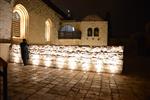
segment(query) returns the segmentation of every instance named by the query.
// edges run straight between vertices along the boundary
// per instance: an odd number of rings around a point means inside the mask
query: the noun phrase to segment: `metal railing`
[[[8,63],[5,61],[0,57],[0,77],[4,78],[3,79],[2,84],[3,84],[2,93],[3,100],[8,100],[8,88],[7,83],[8,85],[7,78],[7,69]]]

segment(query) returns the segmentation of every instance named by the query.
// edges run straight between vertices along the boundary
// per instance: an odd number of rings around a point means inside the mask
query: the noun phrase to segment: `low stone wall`
[[[0,43],[0,57],[6,61],[6,63],[9,59],[9,53],[10,43]]]
[[[123,68],[123,47],[121,46],[116,47],[112,46],[106,46],[94,47],[76,46],[65,46],[47,45],[30,45],[29,48],[30,53],[29,56],[29,63],[35,65],[40,65],[48,67],[64,68],[67,69],[76,70],[91,71],[100,72],[117,73],[121,73]],[[18,63],[22,63],[20,52],[20,47],[21,46],[13,44],[10,53],[10,61],[13,62]]]

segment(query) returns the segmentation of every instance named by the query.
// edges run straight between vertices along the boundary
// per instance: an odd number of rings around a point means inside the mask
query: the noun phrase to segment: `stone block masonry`
[[[54,67],[62,69],[81,70],[85,71],[84,72],[88,71],[101,72],[116,73],[120,73],[122,72],[123,62],[123,47],[121,46],[116,47],[106,46],[91,47],[79,46],[65,46],[47,45],[30,45],[29,48],[30,53],[29,56],[29,64],[46,66],[47,67]],[[18,63],[22,63],[20,52],[20,46],[14,44],[11,49],[10,54],[10,61],[13,62]]]

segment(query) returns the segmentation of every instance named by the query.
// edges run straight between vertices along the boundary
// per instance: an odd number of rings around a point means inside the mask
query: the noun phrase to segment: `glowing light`
[[[50,58],[46,58],[46,60],[44,60],[44,65],[48,67],[51,66],[52,62]]]
[[[39,60],[40,56],[38,55],[33,55],[32,58],[32,64],[35,65],[39,65]]]
[[[57,67],[60,68],[60,69],[64,67],[64,58],[62,57],[57,57],[56,62]]]
[[[109,65],[109,69],[111,73],[116,73],[117,71],[117,67],[114,65]]]
[[[83,58],[81,62],[82,62],[82,69],[85,71],[89,71],[90,63],[91,63],[90,59],[87,59]]]
[[[45,37],[46,41],[50,41],[50,36],[52,25],[51,20],[49,19],[45,21]]]
[[[14,60],[14,62],[19,63],[20,61],[21,60],[17,57],[15,57]]]
[[[123,47],[119,46],[120,47],[109,47],[111,46],[103,47],[88,47],[70,46],[62,46],[40,45],[30,45],[29,50],[30,50],[29,59],[30,63],[36,65],[43,65],[48,67],[50,66],[54,66],[61,69],[62,68],[67,68],[73,70],[82,70],[86,72],[87,71],[94,71],[99,73],[102,72],[117,73],[121,73],[123,64]],[[20,48],[20,46],[18,45],[13,45],[11,50],[10,53],[10,59],[12,62],[21,63]]]
[[[98,60],[100,61],[96,60],[95,67],[96,68],[96,72],[99,72],[97,73],[102,72],[102,69],[103,65],[102,61]]]
[[[77,68],[77,64],[75,60],[76,58],[71,57],[69,58],[68,59],[68,65],[71,70],[73,70]]]

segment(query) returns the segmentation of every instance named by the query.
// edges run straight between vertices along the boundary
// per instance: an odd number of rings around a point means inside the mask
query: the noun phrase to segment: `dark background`
[[[129,35],[133,33],[141,32],[145,32],[145,26],[148,21],[150,21],[150,10],[149,1],[143,0],[51,0],[52,4],[53,3],[64,12],[67,13],[67,9],[69,9],[71,12],[73,18],[78,20],[82,20],[85,16],[90,15],[97,15],[103,18],[104,19],[106,19],[106,14],[108,14],[109,12],[110,17],[109,17],[111,25],[111,31],[113,35]]]

